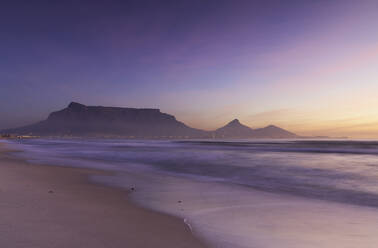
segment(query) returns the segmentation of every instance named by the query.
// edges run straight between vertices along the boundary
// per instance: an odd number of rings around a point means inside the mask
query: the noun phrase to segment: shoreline
[[[63,220],[63,224],[67,222],[68,227],[73,226],[75,233],[73,237],[79,233],[83,240],[92,242],[93,238],[102,240],[126,240],[118,244],[104,245],[88,247],[201,247],[205,244],[211,247],[233,248],[237,247],[302,248],[351,248],[355,247],[374,248],[378,241],[376,234],[378,219],[378,210],[373,208],[261,191],[231,183],[209,180],[181,177],[174,173],[163,173],[137,163],[123,166],[112,163],[113,157],[98,161],[99,155],[85,161],[86,156],[76,156],[85,160],[71,158],[76,158],[74,150],[81,154],[107,150],[106,144],[102,144],[102,148],[82,145],[87,144],[85,140],[78,144],[72,143],[60,152],[55,147],[56,142],[49,142],[27,148],[20,146],[27,153],[14,157],[17,163],[26,160],[23,167],[19,165],[12,168],[17,177],[16,181],[8,171],[5,178],[15,189],[21,184],[28,186],[16,192],[24,198],[13,204],[16,210],[23,204],[29,204],[24,212],[49,207],[60,215],[62,211],[66,218],[84,218],[84,222],[76,220]],[[9,237],[1,228],[12,222],[7,219],[6,205],[0,201],[0,213],[4,216],[0,223],[0,248],[2,236]],[[54,197],[58,195],[62,198],[36,207],[29,205],[30,200],[39,201],[41,197]],[[25,220],[34,228],[34,222],[26,215],[13,214],[17,220],[17,225],[24,224]],[[12,200],[12,194],[2,198],[4,170],[1,165],[0,157],[0,199]],[[45,230],[54,230],[56,223],[61,224],[62,220],[52,219]],[[32,197],[28,195],[30,189],[44,192],[33,192]],[[17,146],[7,145],[8,149],[18,150]],[[73,206],[80,207],[71,214]],[[114,155],[107,153],[101,153],[105,157]],[[67,187],[65,191],[55,185]],[[46,221],[44,215],[37,220]],[[175,226],[168,223],[175,219]],[[14,155],[8,152],[8,159]],[[34,180],[30,187],[30,177]],[[62,233],[53,231],[51,235]],[[131,214],[137,210],[137,216]],[[60,247],[78,247],[73,245]],[[124,232],[129,236],[123,237]]]
[[[90,175],[106,175],[110,173],[99,170],[74,168],[45,165],[31,165],[25,161],[15,158],[10,155],[5,143],[0,143],[0,213],[3,217],[0,221],[0,247],[37,247],[41,248],[68,247],[136,247],[179,247],[185,248],[208,247],[191,233],[190,227],[186,225],[184,220],[137,206],[128,199],[128,191],[94,183],[89,180]]]

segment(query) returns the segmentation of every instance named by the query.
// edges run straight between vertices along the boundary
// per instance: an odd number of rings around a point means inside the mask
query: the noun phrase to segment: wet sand
[[[203,243],[194,237],[181,219],[143,209],[130,203],[127,198],[127,194],[138,194],[137,190],[131,193],[88,182],[88,175],[98,174],[104,174],[104,172],[94,170],[38,165],[31,165],[24,161],[16,159],[7,154],[7,149],[5,145],[0,143],[0,247],[25,248],[39,248],[78,247],[83,248],[87,247],[96,248],[100,247],[113,248],[122,247],[139,248],[158,247],[171,248],[188,248],[205,247]]]

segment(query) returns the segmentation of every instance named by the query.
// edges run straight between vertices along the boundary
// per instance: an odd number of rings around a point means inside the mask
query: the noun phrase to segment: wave
[[[255,141],[211,141],[207,140],[185,141],[110,140],[93,139],[89,140],[75,139],[64,140],[46,139],[17,141],[28,153],[27,157],[33,157],[39,161],[55,159],[55,163],[70,166],[75,163],[89,167],[95,164],[97,168],[117,170],[122,170],[131,165],[137,165],[141,168],[148,168],[157,171],[200,180],[209,180],[240,185],[264,191],[288,194],[319,199],[367,206],[378,207],[378,141],[309,141],[305,140]]]

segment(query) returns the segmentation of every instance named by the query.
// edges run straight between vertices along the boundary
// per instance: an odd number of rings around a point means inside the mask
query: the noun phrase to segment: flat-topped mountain
[[[47,119],[35,124],[15,129],[5,130],[6,133],[29,134],[43,136],[67,136],[122,137],[144,137],[148,138],[175,137],[202,137],[208,134],[204,131],[188,127],[183,123],[176,120],[174,116],[160,112],[160,109],[145,109],[127,108],[94,106],[88,106],[78,103],[72,102],[64,109],[50,114]]]
[[[142,108],[143,109],[133,108],[107,107],[99,106],[88,106],[75,102],[71,102],[67,107],[59,111],[51,113],[46,120],[30,125],[18,128],[3,130],[1,133],[20,135],[47,136],[97,137],[144,138],[299,138],[295,134],[275,126],[268,126],[264,128],[253,129],[240,123],[238,119],[233,120],[226,125],[214,131],[206,131],[192,128],[179,121],[173,116],[162,112],[158,109]]]

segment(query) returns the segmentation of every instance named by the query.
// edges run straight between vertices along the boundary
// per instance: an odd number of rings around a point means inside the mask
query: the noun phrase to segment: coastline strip
[[[103,171],[31,164],[19,159],[13,158],[5,144],[0,143],[0,247],[22,248],[27,247],[49,248],[72,247],[90,247],[95,248],[104,247],[163,248],[187,248],[206,247],[203,243],[195,238],[186,224],[178,218],[147,210],[136,206],[128,200],[126,191],[92,183],[88,179],[88,175],[108,173]]]

